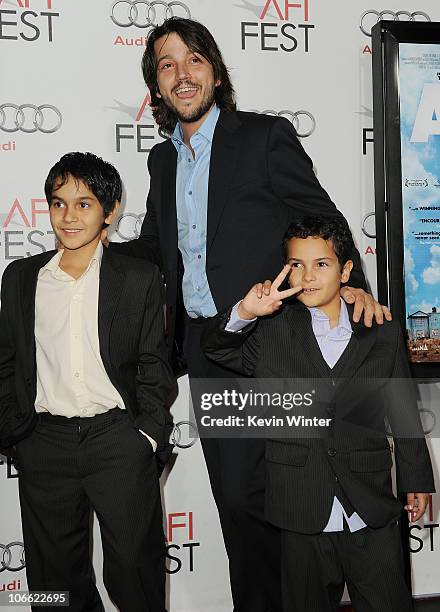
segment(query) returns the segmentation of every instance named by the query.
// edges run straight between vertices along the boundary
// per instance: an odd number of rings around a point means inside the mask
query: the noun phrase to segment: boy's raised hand
[[[254,285],[241,302],[238,307],[237,312],[240,318],[250,320],[262,316],[270,315],[280,308],[283,299],[287,298],[297,293],[302,290],[302,286],[293,287],[283,291],[278,290],[280,286],[291,271],[291,266],[286,264],[278,276],[272,282],[267,280],[263,283],[258,283]]]

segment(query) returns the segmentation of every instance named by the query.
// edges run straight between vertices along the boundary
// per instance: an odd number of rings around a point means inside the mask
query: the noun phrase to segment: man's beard
[[[215,101],[215,86],[213,85],[206,93],[198,107],[187,113],[183,113],[176,108],[168,97],[162,96],[164,102],[168,109],[172,111],[180,123],[191,123],[199,121],[211,108]]]

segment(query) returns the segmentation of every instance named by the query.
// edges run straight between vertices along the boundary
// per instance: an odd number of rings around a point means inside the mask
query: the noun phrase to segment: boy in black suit
[[[19,490],[29,591],[69,591],[71,612],[103,612],[103,606],[94,582],[90,551],[90,510],[94,508],[100,524],[104,559],[103,577],[108,593],[122,612],[165,612],[165,547],[156,458],[163,463],[170,453],[169,436],[173,425],[168,406],[176,385],[168,363],[164,340],[163,285],[156,266],[108,251],[101,246],[101,230],[115,218],[122,192],[120,176],[113,166],[90,153],[70,153],[62,157],[49,172],[44,188],[49,205],[51,224],[62,249],[15,261],[6,268],[2,281],[0,324],[0,447],[15,447],[19,476]]]
[[[425,511],[429,492],[434,491],[432,469],[426,443],[422,434],[401,331],[398,323],[393,321],[369,328],[353,322],[352,311],[340,298],[340,285],[348,281],[352,265],[350,258],[353,242],[350,232],[341,221],[310,217],[292,223],[284,239],[286,266],[273,283],[256,284],[238,304],[217,316],[203,336],[202,345],[208,357],[240,373],[260,378],[321,379],[321,389],[326,389],[323,405],[333,424],[327,437],[268,439],[266,445],[266,518],[282,530],[283,606],[286,612],[324,612],[336,610],[346,582],[356,612],[406,612],[412,610],[411,596],[405,583],[401,543],[397,523],[402,507],[392,493],[391,475],[392,457],[386,435],[356,435],[356,427],[348,430],[346,424],[380,426],[386,413],[394,429],[402,431],[410,423],[412,438],[394,438],[398,490],[407,494],[407,509],[412,520],[418,520]],[[390,404],[384,379],[399,379],[398,415]],[[297,301],[278,312],[284,299],[295,294]],[[287,276],[292,289],[279,290]],[[405,427],[398,426],[406,418]]]

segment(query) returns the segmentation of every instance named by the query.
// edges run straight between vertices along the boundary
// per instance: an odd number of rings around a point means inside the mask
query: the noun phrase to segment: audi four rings
[[[145,0],[116,0],[113,4],[111,10],[111,18],[114,23],[121,27],[129,27],[133,25],[139,28],[146,28],[160,25],[160,21],[156,21],[157,13],[156,7],[164,7],[164,13],[163,20],[173,17],[184,17],[190,19],[191,15],[190,11],[187,5],[180,1],[174,0],[167,2],[160,0],[153,0],[149,2]],[[120,9],[116,11],[118,16],[115,15],[115,9],[120,5],[127,5],[125,20],[121,22]],[[142,17],[138,8],[139,5],[143,5],[145,9],[143,17]]]
[[[25,568],[25,559],[24,546],[23,542],[15,541],[8,544],[0,544],[0,572],[7,570],[12,572],[19,571]]]
[[[302,138],[309,137],[316,130],[316,120],[310,112],[305,110],[300,110],[295,112],[288,110],[275,111],[275,110],[268,109],[263,111],[253,110],[249,112],[255,112],[261,114],[265,114],[287,118],[294,126],[298,136]],[[302,120],[302,130],[300,124],[300,117],[307,117],[306,121],[310,126],[304,126],[304,120]]]
[[[365,215],[363,219],[362,226],[362,231],[366,237],[373,239],[377,238],[376,237],[376,233],[370,233],[372,232],[367,230],[367,223],[368,219],[373,218],[375,218],[375,212],[370,212]]]
[[[173,444],[179,448],[190,448],[197,442],[198,434],[197,428],[195,424],[189,421],[181,421],[175,424],[173,431],[171,435],[171,440]],[[188,427],[188,433],[184,442],[184,434],[182,429],[183,425]]]
[[[54,106],[49,104],[45,104],[38,106],[31,104],[24,104],[18,105],[11,103],[5,103],[0,105],[0,130],[10,133],[21,131],[27,133],[33,133],[39,131],[43,133],[52,133],[58,131],[62,124],[62,116],[60,111]]]
[[[426,13],[422,11],[417,11],[411,12],[403,10],[395,12],[388,10],[379,11],[373,10],[367,10],[362,15],[360,23],[360,29],[364,35],[371,37],[371,25],[369,31],[365,25],[365,17],[372,16],[376,18],[376,23],[384,19],[399,21],[425,21],[430,22],[431,20],[430,16]],[[417,19],[418,17],[422,19]]]
[[[118,219],[115,225],[115,230],[118,236],[123,240],[131,240],[139,237],[141,230],[142,223],[146,213],[137,214],[128,212],[121,215]],[[129,219],[129,222],[124,222],[124,219]]]

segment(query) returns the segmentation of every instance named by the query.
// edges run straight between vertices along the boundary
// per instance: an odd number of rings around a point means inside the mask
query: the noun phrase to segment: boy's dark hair
[[[347,261],[351,259],[355,247],[351,232],[346,221],[343,217],[330,218],[326,218],[318,216],[314,217],[302,217],[292,223],[289,227],[283,239],[283,247],[285,259],[287,258],[288,244],[291,239],[298,238],[318,237],[332,242],[333,248],[338,259],[341,269]]]
[[[116,201],[120,201],[122,194],[122,184],[120,176],[118,172],[114,166],[93,154],[89,152],[71,152],[64,155],[50,170],[45,182],[44,190],[49,205],[53,195],[54,187],[58,188],[66,184],[70,176],[77,180],[84,182],[95,196],[103,208],[106,217],[112,211]]]
[[[145,51],[142,60],[142,71],[145,82],[151,94],[151,103],[154,119],[164,133],[171,135],[177,123],[177,117],[174,112],[167,107],[162,98],[156,97],[159,90],[157,80],[157,63],[153,44],[162,36],[176,33],[192,52],[196,52],[205,58],[213,67],[214,80],[221,80],[220,84],[215,89],[215,102],[220,109],[229,111],[236,110],[235,96],[229,73],[216,42],[207,28],[199,22],[189,19],[173,17],[164,21],[162,25],[155,27],[149,35]]]

